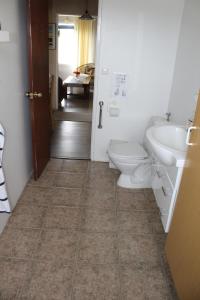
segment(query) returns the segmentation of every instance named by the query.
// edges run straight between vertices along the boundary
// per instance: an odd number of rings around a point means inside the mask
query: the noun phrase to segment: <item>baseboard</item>
[[[5,213],[0,214],[0,234],[2,233],[4,229],[8,222],[9,218],[12,214],[12,212],[9,214]],[[32,177],[33,173],[33,170],[32,170],[29,175],[25,183],[24,188],[23,187],[21,194],[20,192],[20,197],[19,195],[17,202],[16,200],[16,204],[12,207],[12,211],[13,211],[13,210],[15,207],[17,203],[21,197],[24,192],[25,189],[28,183]]]
[[[0,215],[0,235],[2,233],[6,225],[11,214],[3,213],[1,214]]]

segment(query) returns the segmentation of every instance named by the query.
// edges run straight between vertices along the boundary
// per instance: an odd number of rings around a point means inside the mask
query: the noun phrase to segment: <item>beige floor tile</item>
[[[138,192],[139,193],[143,192],[147,189],[141,189],[143,188],[139,189],[141,188],[136,189],[126,188],[118,186],[117,186],[116,190],[117,192],[121,192],[126,193],[126,192],[133,193],[134,194]],[[150,190],[149,188],[148,190]]]
[[[16,229],[9,227],[7,227],[7,228],[1,236],[0,239],[0,256],[3,256],[12,257],[24,259],[25,258],[30,258],[36,250],[38,243],[40,235],[40,231],[35,229]]]
[[[90,175],[97,176],[109,176],[115,178],[119,175],[119,171],[117,169],[113,169],[109,168],[109,167],[108,163],[98,162],[90,162],[88,172],[89,170]]]
[[[154,200],[151,198],[147,197],[144,191],[136,191],[135,193],[131,192],[119,191],[118,193],[117,191],[117,196],[118,208],[121,210],[127,210],[131,209],[138,210],[156,210],[157,208],[155,198]]]
[[[149,189],[144,189],[144,191],[146,198],[147,198],[151,201],[156,201],[155,198],[153,191],[150,187]]]
[[[67,300],[71,299],[71,284],[73,272],[73,267],[70,265],[63,265],[62,263],[42,262],[34,262],[33,267],[33,272],[31,280],[23,292],[21,296],[21,300],[62,300]]]
[[[46,207],[42,206],[28,205],[17,205],[15,209],[9,220],[8,226],[12,226],[16,228],[41,228],[43,223],[45,211],[46,211]]]
[[[55,189],[51,189],[49,199],[49,201],[51,205],[72,206],[80,206],[82,203],[82,199],[81,194],[82,190],[80,189],[73,189],[57,188],[53,188]]]
[[[82,233],[80,239],[79,248],[80,246],[79,253],[79,258],[80,260],[95,264],[116,263],[117,259],[117,258],[116,235],[111,233]]]
[[[117,221],[118,223],[118,227],[120,231],[128,231],[133,232],[137,234],[142,234],[159,233],[163,233],[163,228],[160,220],[158,214],[153,212],[137,211],[118,211]]]
[[[177,295],[176,291],[174,287],[174,283],[172,278],[171,273],[167,260],[166,254],[164,253],[162,257],[162,268],[165,275],[165,279],[166,279],[171,291],[172,296],[172,300],[180,300]]]
[[[80,228],[81,216],[81,210],[77,208],[67,207],[59,207],[53,206],[48,208],[47,212],[44,219],[44,227],[48,228],[75,229]]]
[[[10,300],[19,299],[18,297],[21,289],[26,283],[26,281],[28,278],[30,274],[30,266],[28,262],[21,260],[16,260],[10,259],[0,258],[0,271],[1,275],[0,282],[0,299],[5,300]]]
[[[56,175],[56,173],[47,171],[44,171],[43,173],[37,181],[36,181],[33,179],[30,180],[29,183],[31,185],[43,187],[50,187],[54,186]]]
[[[119,282],[118,271],[115,265],[79,265],[75,279],[74,294],[74,300],[119,300]]]
[[[55,159],[51,158],[47,165],[45,170],[48,171],[54,171],[58,172],[62,170],[63,162],[63,160],[61,159]]]
[[[104,191],[114,191],[115,187],[115,178],[114,178],[111,176],[107,176],[99,174],[94,176],[94,175],[89,174],[86,181],[86,187],[93,189],[96,189]]]
[[[117,228],[116,223],[116,218],[115,211],[111,210],[103,210],[97,209],[99,210],[91,209],[85,209],[83,215],[83,223],[82,228],[84,231],[95,232],[112,232],[116,231]]]
[[[34,205],[45,206],[49,205],[49,188],[40,187],[36,186],[28,185],[25,189],[20,199],[18,204],[29,205]]]
[[[83,205],[94,208],[111,209],[115,209],[116,203],[115,198],[115,194],[113,190],[106,190],[90,188],[86,188],[83,192]]]
[[[85,182],[85,174],[67,173],[57,173],[55,180],[55,184],[57,187],[70,188],[82,188]]]
[[[106,163],[83,162],[76,161],[63,163],[63,169],[61,161],[52,160],[38,182],[31,181],[26,188],[10,219],[8,226],[0,237],[0,270],[1,275],[0,286],[0,300],[41,300],[45,299],[52,300],[142,300],[159,300],[176,299],[172,280],[171,280],[164,257],[164,234],[158,211],[155,207],[155,199],[151,189],[141,189],[137,190],[125,189],[116,186],[117,171],[109,169]],[[27,260],[33,263],[32,270],[21,260]],[[64,172],[70,169],[70,173]],[[86,164],[88,169],[86,174]],[[8,260],[12,258],[12,263]]]
[[[122,294],[121,298],[124,300],[144,300],[148,299],[159,300],[171,300],[171,292],[164,277],[160,267],[152,267],[148,269],[145,267],[138,268],[133,264],[126,265],[121,265],[121,275],[120,273],[121,280],[121,288]]]
[[[164,245],[165,239],[164,235],[158,235],[150,234],[142,235],[138,235],[131,233],[124,232],[120,234],[119,235],[118,243],[119,247],[119,258],[121,263],[126,263],[135,262],[143,264],[158,265],[162,264],[161,263],[161,257],[164,252]]]
[[[68,232],[67,230],[59,229],[50,229],[48,230],[43,230],[37,250],[35,253],[34,258],[36,258],[42,260],[46,260],[59,261],[65,264],[66,264],[70,261],[73,261],[75,257],[75,253],[77,242],[77,233],[73,232]]]
[[[86,160],[64,160],[63,166],[62,167],[62,171],[68,172],[71,173],[86,173],[88,169],[88,161]]]

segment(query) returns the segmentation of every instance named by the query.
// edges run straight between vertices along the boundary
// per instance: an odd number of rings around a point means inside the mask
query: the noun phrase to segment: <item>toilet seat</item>
[[[123,141],[111,140],[108,151],[109,155],[118,158],[119,160],[123,160],[125,162],[127,159],[127,163],[131,161],[137,160],[143,160],[148,158],[148,154],[140,144],[136,142],[129,142]]]

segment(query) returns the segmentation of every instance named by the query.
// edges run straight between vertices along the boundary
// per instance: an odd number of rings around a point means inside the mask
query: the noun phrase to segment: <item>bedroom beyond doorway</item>
[[[97,30],[97,21],[95,17],[90,20],[81,20],[80,16],[64,15],[58,15],[58,32],[57,55],[58,83],[58,101],[57,105],[58,109],[53,111],[52,117],[53,121],[53,131],[51,151],[51,156],[55,158],[65,158],[90,159],[91,135],[92,110],[93,106],[94,79],[95,69],[96,38]]]

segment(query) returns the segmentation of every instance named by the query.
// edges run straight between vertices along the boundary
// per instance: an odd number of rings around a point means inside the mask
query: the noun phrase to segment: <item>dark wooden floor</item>
[[[86,159],[90,159],[91,136],[91,122],[84,122],[62,121],[58,121],[52,137],[51,150],[51,157],[56,158]]]
[[[92,99],[92,95],[90,95],[90,98],[86,99],[85,98],[83,95],[68,95],[67,99],[63,99],[59,108],[59,112],[60,111],[75,113],[92,113],[92,105],[93,101]]]
[[[93,103],[92,96],[89,97],[91,98],[86,99],[81,95],[71,95],[66,98],[62,100],[61,105],[57,111],[54,111],[53,116],[55,120],[60,121],[68,121],[87,122],[92,122],[92,109]]]
[[[67,99],[63,99],[59,108],[59,110],[54,112],[55,127],[52,138],[51,147],[51,157],[55,158],[86,159],[90,159],[91,137],[92,106],[93,100],[92,94],[87,100],[83,95],[68,95]]]
[[[56,158],[64,158],[85,159],[90,159],[91,134],[91,123],[87,122],[80,122],[62,121],[58,121],[52,137],[51,150],[51,157]]]

